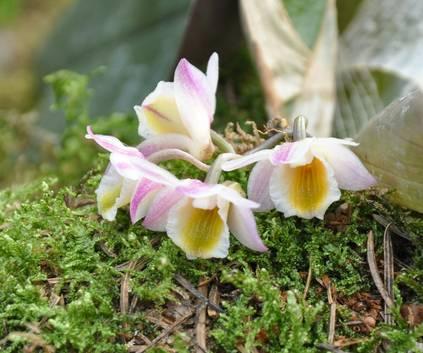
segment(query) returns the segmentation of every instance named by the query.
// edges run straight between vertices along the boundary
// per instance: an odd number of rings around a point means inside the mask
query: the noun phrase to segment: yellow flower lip
[[[302,166],[291,168],[286,172],[290,174],[291,179],[290,184],[289,200],[293,207],[302,213],[308,213],[313,212],[319,209],[324,201],[329,189],[326,169],[323,163],[318,158],[314,158],[310,163]]]
[[[218,245],[224,229],[224,223],[219,214],[218,207],[211,210],[205,209],[193,208],[190,213],[184,220],[181,232],[181,243],[184,251],[194,257],[207,257]]]

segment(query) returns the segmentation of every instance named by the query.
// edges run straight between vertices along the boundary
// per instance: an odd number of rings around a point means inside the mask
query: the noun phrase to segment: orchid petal
[[[339,200],[341,194],[336,181],[332,168],[323,160],[314,158],[310,164],[293,168],[287,165],[283,165],[276,167],[270,180],[270,195],[275,205],[276,209],[284,213],[285,217],[296,215],[303,218],[309,219],[315,217],[323,219],[325,212],[332,202]]]
[[[227,213],[227,206],[224,210],[216,208],[212,209],[201,209],[193,207],[192,202],[188,197],[182,201],[169,212],[168,222],[166,227],[167,233],[174,243],[182,249],[190,259],[199,258],[209,258],[214,257],[219,258],[223,258],[227,256],[229,245],[229,231],[226,223]]]
[[[155,135],[159,135],[169,133],[175,133],[187,136],[188,134],[187,130],[181,120],[180,114],[175,100],[174,89],[174,84],[170,82],[166,82],[160,81],[155,90],[146,97],[141,106],[135,106],[134,108],[139,120],[139,128],[138,132],[140,136],[147,138]]]
[[[372,186],[376,183],[376,179],[370,174],[357,156],[348,148],[338,143],[318,143],[313,146],[313,152],[320,158],[324,159],[329,163],[333,170],[339,187],[342,189],[356,191],[366,189]]]
[[[118,139],[116,137],[105,135],[94,134],[90,126],[87,126],[87,134],[85,137],[88,139],[92,139],[99,145],[106,150],[113,153],[119,153],[123,155],[140,157],[141,158],[143,157],[142,153],[138,149],[134,147],[130,147],[125,145]]]
[[[148,209],[153,201],[155,196],[158,191],[162,186],[161,185],[144,178],[139,180],[139,181],[136,187],[130,203],[130,214],[131,220],[133,224],[146,216]]]
[[[119,208],[129,203],[135,187],[135,182],[122,178],[110,164],[104,174],[97,189],[96,190],[98,210],[101,216],[106,220],[113,221],[116,216],[118,208]]]
[[[256,251],[263,252],[267,250],[267,247],[263,243],[258,233],[255,219],[253,213],[250,209],[232,205],[229,212],[228,219],[228,224],[230,232],[244,245],[249,248]]]
[[[126,178],[134,180],[139,180],[142,176],[152,181],[165,185],[173,185],[178,182],[178,179],[172,174],[166,170],[145,159],[129,156],[122,155],[117,153],[112,153],[110,157],[111,164],[115,167],[119,174]]]
[[[216,93],[218,81],[219,69],[219,60],[218,55],[217,53],[213,53],[210,57],[208,62],[206,74],[208,80],[212,91],[214,93]]]
[[[174,148],[186,151],[191,153],[195,151],[196,147],[192,140],[188,137],[180,134],[165,134],[161,135],[153,136],[145,140],[138,146],[138,150],[142,152],[142,153],[146,158],[152,154],[164,149]],[[192,153],[194,156],[196,154]]]
[[[271,176],[275,166],[267,160],[263,160],[258,162],[251,171],[249,176],[247,193],[249,199],[256,202],[261,205],[254,211],[259,212],[265,212],[270,210],[274,208],[274,204],[270,197],[269,190],[269,185]]]
[[[213,119],[215,104],[215,98],[206,76],[202,72],[192,65],[185,59],[181,59],[175,71],[174,84],[176,103],[181,114],[182,121],[193,140],[206,146],[210,145],[210,124]]]
[[[217,184],[211,185],[203,183],[197,180],[184,180],[177,188],[177,190],[182,193],[186,196],[193,198],[202,198],[213,197],[217,196],[234,204],[242,207],[251,208],[258,208],[259,204],[253,201],[247,199],[241,196],[239,192],[227,186],[221,184]]]
[[[191,164],[201,170],[207,172],[210,168],[210,166],[202,162],[193,156],[193,155],[181,150],[172,148],[168,149],[161,150],[149,155],[148,160],[153,163],[157,164],[164,161],[171,160],[183,160]]]
[[[181,199],[183,195],[174,189],[170,188],[163,188],[158,192],[145,217],[143,222],[143,226],[149,230],[158,231],[165,231],[169,212]]]
[[[272,154],[270,158],[271,163],[275,165],[288,164],[292,167],[303,165],[310,163],[313,158],[311,151],[311,146],[314,142],[314,138],[306,138],[300,141],[283,143],[283,144],[275,147]]]
[[[235,158],[222,164],[222,170],[226,171],[230,171],[238,169],[249,165],[257,162],[263,160],[269,159],[273,152],[273,150],[269,149],[265,149],[267,150],[262,150],[248,155],[242,156],[238,157],[240,158]]]

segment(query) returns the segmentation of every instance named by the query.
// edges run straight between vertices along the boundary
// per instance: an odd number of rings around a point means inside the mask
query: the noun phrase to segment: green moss
[[[242,247],[233,237],[229,258],[222,260],[204,260],[190,261],[164,234],[147,231],[141,225],[131,225],[126,211],[120,211],[115,222],[102,221],[96,214],[95,204],[77,208],[69,208],[64,200],[94,197],[94,191],[106,160],[99,158],[95,169],[84,178],[83,184],[75,188],[58,188],[56,179],[43,180],[14,191],[6,190],[0,193],[0,218],[2,225],[0,233],[0,279],[2,283],[0,294],[0,331],[5,338],[10,332],[28,331],[28,324],[39,327],[40,335],[59,352],[122,352],[126,350],[122,336],[126,332],[132,335],[136,326],[153,337],[158,333],[143,316],[143,310],[128,315],[119,313],[120,280],[125,273],[129,273],[131,292],[145,306],[161,308],[174,299],[175,273],[181,274],[194,283],[204,276],[218,278],[222,285],[222,290],[237,293],[225,299],[224,312],[217,321],[213,322],[212,343],[217,352],[236,352],[240,344],[246,348],[261,347],[267,351],[294,352],[316,352],[315,343],[325,341],[328,318],[327,295],[317,282],[312,282],[307,302],[302,299],[305,283],[304,273],[311,263],[314,279],[329,276],[339,295],[349,296],[361,291],[375,291],[365,264],[366,233],[372,228],[379,242],[384,231],[369,216],[374,209],[374,201],[381,205],[385,201],[372,194],[345,194],[343,198],[353,207],[352,223],[342,233],[329,230],[319,221],[300,220],[295,218],[284,219],[278,212],[257,215],[259,229],[270,251],[260,255]],[[357,346],[358,351],[366,352],[384,338],[389,338],[393,347],[410,347],[421,334],[421,328],[410,331],[399,322],[396,327],[379,327],[367,342]],[[21,338],[10,338],[3,348],[5,352],[19,352],[25,344]],[[385,216],[405,217],[413,226],[421,221],[405,211],[396,208],[394,216],[386,210]],[[185,164],[168,162],[168,167],[175,173],[187,172]],[[404,284],[404,278],[414,278],[416,269],[412,267],[400,276],[400,282]],[[133,260],[139,265],[131,269],[118,266]],[[411,287],[408,300],[416,299],[420,293]],[[234,179],[243,181],[243,171],[229,175]],[[175,340],[175,346],[183,347],[183,339]],[[341,317],[348,318],[348,309],[344,308]],[[341,328],[337,329],[338,334],[350,332]],[[422,261],[415,250],[416,261]]]
[[[372,217],[376,213],[395,223],[410,234],[410,239],[395,247],[397,237],[393,235],[395,255],[409,267],[402,268],[396,282],[398,290],[397,303],[422,301],[422,219],[419,215],[394,206],[376,192],[344,193],[340,201],[331,206],[328,213],[335,213],[340,203],[348,203],[352,215],[342,231],[332,231],[320,220],[303,220],[293,217],[287,219],[275,211],[256,215],[257,224],[269,251],[263,254],[255,253],[243,247],[232,236],[228,259],[190,260],[165,234],[148,231],[139,224],[131,225],[126,209],[119,211],[115,222],[107,222],[97,215],[94,191],[108,162],[107,154],[99,154],[94,144],[83,140],[85,126],[90,120],[86,115],[84,105],[60,96],[60,103],[73,105],[71,123],[58,152],[58,165],[52,169],[58,178],[43,178],[21,187],[0,191],[0,341],[4,352],[22,352],[29,339],[15,333],[32,332],[60,352],[127,352],[126,342],[138,331],[152,339],[161,332],[145,315],[150,308],[160,312],[177,300],[174,290],[178,285],[174,275],[180,274],[196,285],[203,277],[214,278],[222,295],[224,312],[211,323],[209,346],[213,352],[236,352],[243,348],[250,352],[254,347],[267,352],[317,352],[316,343],[326,341],[329,315],[326,291],[320,283],[328,277],[340,297],[348,298],[364,292],[378,296],[366,264],[366,244],[368,231],[374,231],[379,256],[384,229]],[[351,350],[369,353],[386,338],[398,353],[408,350],[422,334],[421,326],[410,330],[397,314],[395,326],[378,325],[370,336],[353,332],[347,325],[337,326],[337,334],[365,339]],[[137,142],[135,117],[114,116],[109,119],[98,119],[94,128],[96,132],[117,135],[130,145]],[[170,161],[162,164],[180,178],[188,177],[203,178],[204,173],[181,161]],[[130,313],[121,313],[121,284],[127,274],[131,298],[137,298],[138,303]],[[254,111],[254,104],[263,106],[261,98],[252,94],[256,99],[252,105],[239,105],[231,112],[221,105],[223,114],[244,119],[246,112]],[[248,169],[222,174],[222,179],[237,181],[246,189]],[[84,100],[87,81],[72,75],[77,83],[72,94]],[[179,352],[187,352],[184,333],[174,335],[173,348]],[[338,316],[340,323],[351,320],[351,308],[339,305]],[[312,269],[312,279],[307,299],[303,299],[308,268]],[[156,347],[149,352],[164,352],[164,348]],[[62,85],[72,84],[65,80]]]

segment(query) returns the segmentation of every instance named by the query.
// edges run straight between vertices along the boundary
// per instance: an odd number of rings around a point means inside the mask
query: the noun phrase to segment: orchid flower
[[[164,185],[172,184],[178,179],[163,169],[159,169],[161,176],[155,173],[158,169],[151,169],[152,163],[145,160],[143,154],[136,148],[124,145],[121,141],[112,136],[94,134],[91,128],[87,126],[87,133],[86,138],[94,140],[99,145],[111,153],[110,158],[110,162],[104,174],[96,191],[98,211],[103,218],[110,221],[115,219],[118,208],[122,207],[136,200],[141,190],[152,190]],[[149,179],[143,178],[138,169],[140,165],[143,166],[147,174],[150,173],[159,183],[151,183]],[[129,175],[129,177],[122,176],[122,168],[126,168],[125,175]],[[125,158],[132,160],[132,164],[129,167]],[[131,219],[137,216],[131,213]],[[124,162],[120,162],[123,158]]]
[[[162,149],[173,148],[184,150],[201,160],[206,160],[213,154],[214,148],[211,138],[210,126],[215,112],[216,100],[215,96],[218,79],[218,53],[213,53],[209,60],[206,75],[185,59],[181,59],[176,68],[174,76],[174,82],[159,82],[155,90],[147,96],[140,106],[134,107],[139,119],[139,135],[147,139],[139,147],[146,157],[155,152]]]
[[[285,217],[296,215],[300,217],[309,219],[315,217],[322,219],[329,205],[340,198],[340,189],[351,190],[360,190],[365,189],[375,184],[375,179],[367,170],[356,155],[347,146],[355,146],[359,144],[345,139],[308,137],[295,142],[285,143],[272,149],[263,150],[224,163],[222,169],[228,171],[237,169],[258,162],[251,171],[248,183],[248,198],[262,205],[256,211],[267,211],[274,208],[284,213]]]
[[[140,211],[136,214],[145,216],[143,226],[148,229],[156,231],[165,231],[175,244],[181,248],[190,259],[199,258],[222,258],[227,256],[229,245],[229,231],[243,244],[254,251],[266,251],[267,249],[261,240],[258,232],[252,209],[258,207],[256,203],[242,197],[240,193],[240,186],[236,183],[218,184],[212,185],[196,180],[187,179],[179,181],[176,185],[158,188],[152,191],[147,191],[138,203],[131,205]],[[153,200],[149,197],[153,194]]]
[[[132,223],[144,218],[143,225],[148,229],[158,231],[166,231],[170,238],[181,248],[186,252],[188,258],[195,258],[226,257],[229,246],[229,231],[233,234],[242,244],[256,251],[266,251],[267,249],[260,239],[252,210],[260,205],[243,197],[239,185],[235,183],[219,184],[210,185],[200,181],[191,179],[179,180],[171,173],[149,161],[136,149],[126,146],[114,137],[94,134],[88,127],[86,137],[94,140],[101,146],[110,152],[110,167],[124,180],[134,186],[131,196],[130,209]],[[119,183],[119,195],[124,193],[123,187]],[[114,191],[115,199],[117,199],[118,192]]]

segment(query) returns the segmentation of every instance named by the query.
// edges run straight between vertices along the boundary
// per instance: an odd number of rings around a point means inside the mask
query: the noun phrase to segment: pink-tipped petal
[[[254,211],[259,212],[266,212],[274,208],[274,204],[270,197],[269,190],[269,185],[271,176],[275,166],[267,160],[264,160],[257,163],[251,171],[248,182],[248,198],[253,201],[258,203],[261,205]]]
[[[158,231],[165,231],[169,212],[172,208],[174,206],[183,198],[183,194],[171,188],[164,188],[159,191],[153,201],[143,222],[143,226],[149,230]]]
[[[297,166],[307,164],[312,160],[313,156],[311,152],[311,146],[315,138],[307,138],[299,141],[283,143],[283,144],[275,147],[272,154],[270,158],[271,163],[274,165],[288,164],[292,166]]]
[[[181,115],[181,119],[192,139],[199,143],[207,145],[210,143],[210,125],[213,118],[215,103],[215,96],[211,88],[207,78],[202,72],[192,65],[185,59],[181,59],[175,71],[174,81],[175,97],[178,108]]]
[[[137,148],[124,145],[120,140],[112,136],[104,135],[94,134],[90,126],[87,126],[87,134],[85,137],[93,140],[99,145],[106,150],[112,153],[118,153],[124,155],[130,156],[134,156],[142,158],[143,156],[142,154]]]
[[[142,158],[135,157],[122,155],[117,153],[112,153],[110,157],[111,163],[121,176],[134,180],[139,180],[142,176],[152,181],[165,185],[173,185],[178,183],[178,179],[172,174],[166,170]]]
[[[218,55],[217,53],[213,53],[210,57],[208,62],[206,74],[208,80],[212,91],[214,93],[216,93],[218,81],[219,69],[219,60]]]
[[[240,195],[240,193],[234,189],[224,185],[220,184],[216,184],[210,185],[197,180],[192,180],[186,179],[179,184],[177,188],[178,191],[188,197],[196,199],[203,198],[212,198],[216,197],[216,196],[236,205],[243,207],[250,208],[255,208],[259,207],[259,204],[253,201],[247,199]]]
[[[138,146],[138,150],[147,158],[152,154],[164,149],[174,148],[189,152],[194,149],[193,141],[189,137],[179,134],[165,134],[161,135],[153,136],[145,140]]]
[[[162,186],[161,185],[144,178],[143,178],[138,182],[131,200],[130,207],[130,214],[131,220],[133,224],[139,220],[145,217],[146,214],[150,205],[151,204],[156,193]]]
[[[99,214],[106,220],[113,221],[116,216],[118,208],[119,208],[129,203],[135,187],[135,182],[124,178],[117,173],[117,172],[110,164],[107,168],[105,173],[102,178],[98,187],[95,192],[97,196],[97,205]]]
[[[213,186],[214,193],[221,198],[222,198],[228,201],[234,205],[245,208],[253,208],[255,209],[259,207],[259,204],[251,200],[249,200],[240,195],[240,193],[232,188],[226,186],[221,184],[218,184]]]
[[[256,251],[263,252],[268,250],[262,241],[258,233],[255,219],[253,213],[250,208],[245,208],[233,205],[230,208],[228,219],[228,224],[230,232],[244,245],[249,248]]]
[[[248,155],[242,156],[238,157],[240,158],[235,158],[222,164],[222,170],[226,171],[230,171],[238,169],[249,165],[257,162],[263,160],[269,159],[273,152],[273,150],[269,149],[265,149],[267,150],[262,150]]]
[[[188,133],[183,123],[182,124],[180,113],[176,104],[174,92],[174,87],[172,82],[166,82],[160,81],[154,91],[149,94],[144,100],[141,106],[135,106],[134,108],[139,120],[139,127],[138,131],[139,135],[145,138],[149,138],[153,136],[171,133],[181,134],[187,136]]]
[[[376,184],[376,180],[367,170],[360,160],[350,149],[343,145],[338,143],[327,143],[326,141],[323,143],[316,143],[313,147],[313,152],[321,158],[327,161],[333,170],[339,187],[342,189],[354,191],[366,189]]]

